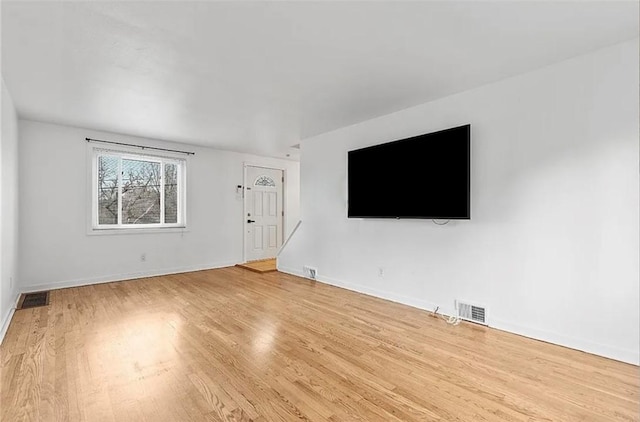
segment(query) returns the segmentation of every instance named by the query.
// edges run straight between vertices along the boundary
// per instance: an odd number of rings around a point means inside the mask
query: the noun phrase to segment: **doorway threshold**
[[[265,259],[252,261],[242,264],[238,264],[235,266],[259,273],[264,273],[277,271],[276,262],[276,258]]]

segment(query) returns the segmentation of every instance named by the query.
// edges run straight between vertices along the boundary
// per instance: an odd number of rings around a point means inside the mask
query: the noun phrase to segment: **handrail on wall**
[[[280,248],[276,255],[276,257],[278,257],[284,249],[299,227],[301,225],[302,221],[303,220],[298,220],[297,224],[296,225],[285,241]]]

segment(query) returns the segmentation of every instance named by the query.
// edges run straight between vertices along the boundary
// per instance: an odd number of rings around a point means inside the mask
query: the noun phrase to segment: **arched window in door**
[[[254,183],[255,186],[265,186],[274,187],[276,186],[274,181],[272,178],[262,175],[264,176],[259,176]]]

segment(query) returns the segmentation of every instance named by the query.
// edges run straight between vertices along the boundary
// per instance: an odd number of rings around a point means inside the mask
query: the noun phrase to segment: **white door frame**
[[[243,263],[247,262],[246,248],[247,244],[246,235],[248,227],[247,219],[247,194],[246,196],[247,188],[247,167],[255,167],[282,171],[283,180],[282,183],[282,238],[284,243],[284,237],[286,225],[285,220],[287,214],[286,209],[286,193],[287,173],[286,169],[282,167],[260,164],[249,162],[243,162],[243,186],[242,190],[243,196],[243,225],[242,223],[243,231],[242,235],[243,243]]]

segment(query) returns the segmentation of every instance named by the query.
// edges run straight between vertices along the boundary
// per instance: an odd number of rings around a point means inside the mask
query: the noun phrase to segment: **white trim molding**
[[[88,145],[87,155],[89,160],[88,169],[90,173],[86,179],[92,184],[86,189],[90,196],[88,209],[90,214],[87,219],[87,234],[97,234],[104,231],[109,234],[130,233],[143,233],[149,231],[185,229],[187,220],[187,202],[186,198],[188,158],[169,153],[159,154],[148,152],[133,151],[129,147],[113,148]],[[155,163],[160,166],[159,177],[160,208],[159,223],[139,224],[126,224],[122,221],[123,175],[122,160],[134,160]],[[116,170],[118,211],[116,224],[99,224],[98,195],[98,160],[103,156],[112,157],[118,160],[118,169]],[[164,205],[165,195],[165,184],[164,170],[166,165],[174,165],[177,170],[177,221],[173,223],[165,223],[165,209]]]
[[[15,305],[9,309],[7,313],[0,322],[0,346],[4,339],[9,327],[16,310],[21,295],[17,294],[15,301]]]
[[[282,234],[283,244],[287,227],[286,228],[287,207],[287,189],[288,177],[287,170],[284,166],[271,165],[257,164],[253,162],[244,161],[243,164],[243,181],[242,192],[243,210],[242,219],[243,223],[242,228],[242,245],[243,249],[242,254],[243,263],[247,263],[247,237],[246,235],[248,227],[247,222],[247,188],[248,184],[247,177],[247,167],[254,167],[282,171]],[[279,251],[276,256],[279,254]]]
[[[200,265],[170,268],[159,270],[154,270],[130,273],[117,274],[92,278],[87,278],[54,282],[28,286],[24,288],[23,293],[35,292],[45,290],[52,290],[66,288],[79,287],[91,285],[131,280],[143,278],[160,276],[190,272],[230,267],[235,265],[239,262],[220,262]]]

